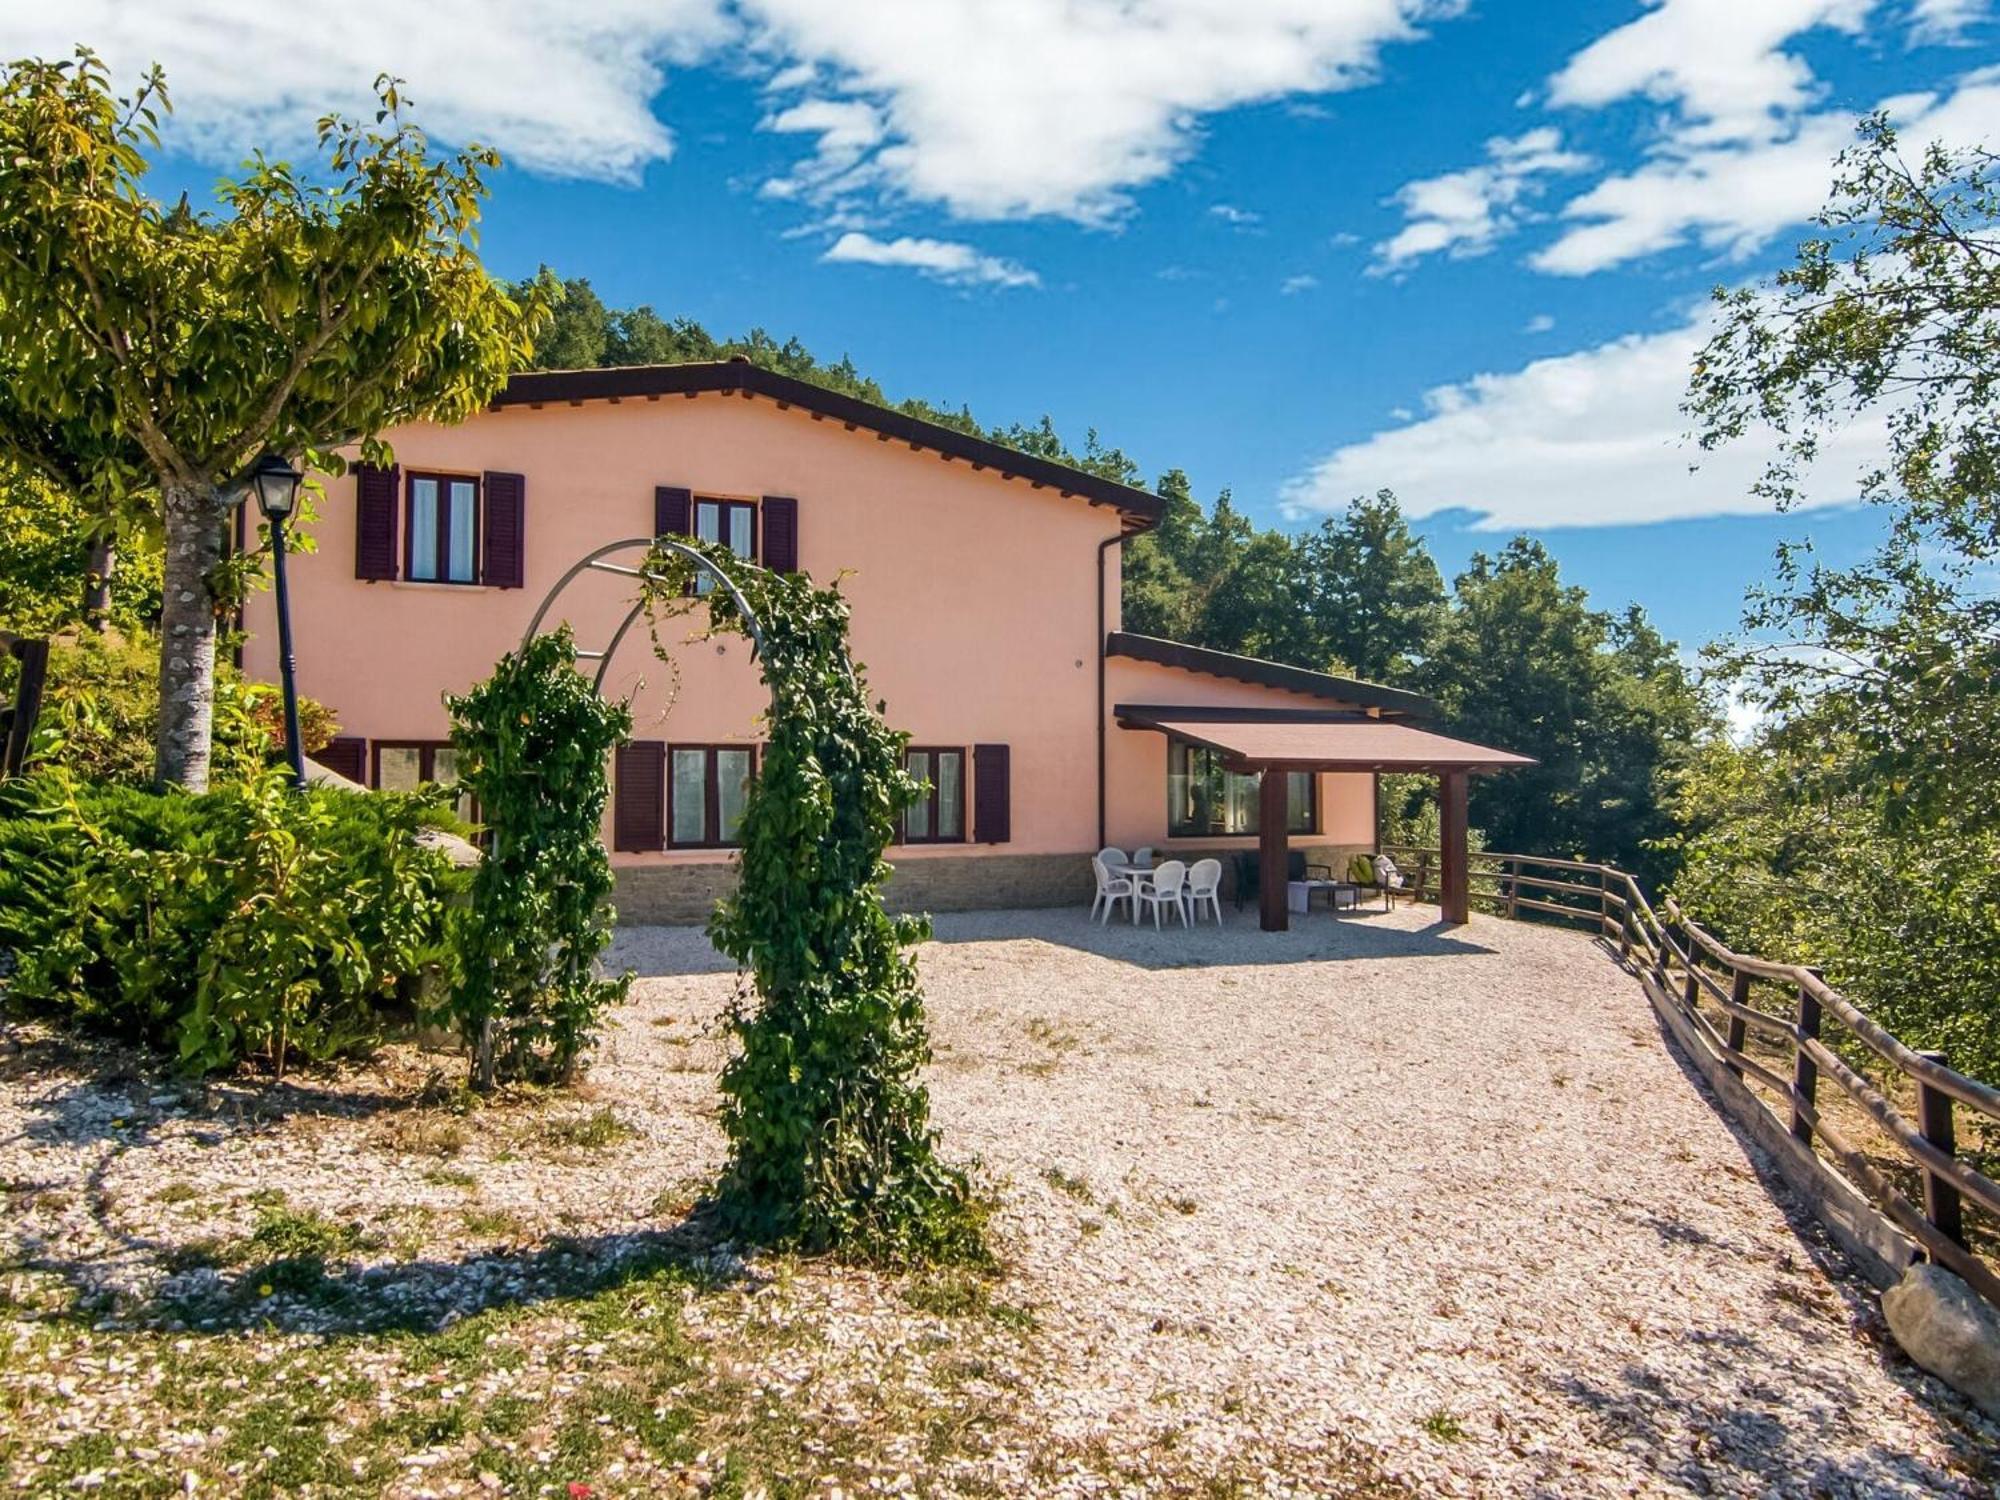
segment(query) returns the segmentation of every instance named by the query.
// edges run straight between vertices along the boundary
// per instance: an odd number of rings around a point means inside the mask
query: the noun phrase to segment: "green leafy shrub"
[[[965,1174],[939,1159],[920,1070],[930,1058],[923,1001],[910,948],[929,934],[926,920],[887,914],[879,896],[899,815],[923,790],[905,770],[906,737],[885,725],[847,651],[849,606],[836,589],[816,590],[808,579],[746,567],[721,548],[703,549],[742,591],[761,633],[760,669],[772,696],[763,753],[741,822],[740,881],[709,923],[716,945],[752,972],[756,1000],[741,995],[729,1018],[740,1049],[722,1071],[723,1121],[731,1146],[719,1207],[741,1234],[813,1250],[838,1249],[891,1261],[984,1260],[981,1213]],[[649,562],[649,604],[660,614],[686,609],[693,565],[680,554],[656,550]],[[716,629],[747,628],[727,589],[701,596]]]
[[[630,714],[622,705],[606,704],[576,669],[575,646],[567,626],[503,657],[492,677],[463,696],[449,698],[461,788],[478,798],[487,832],[487,853],[473,881],[471,905],[456,924],[462,976],[445,1009],[472,1051],[474,1085],[490,1089],[500,1078],[570,1078],[593,1039],[601,1011],[623,997],[630,978],[603,979],[597,960],[610,939],[612,874],[599,829],[609,793],[608,756],[630,730]]]
[[[324,788],[298,794],[282,772],[262,772],[247,782],[199,795],[80,784],[63,774],[27,778],[0,789],[0,947],[15,954],[11,1001],[76,1025],[171,1051],[191,1070],[217,1070],[254,1056],[281,1070],[289,1059],[317,1060],[372,1045],[381,1035],[389,1010],[414,1006],[426,976],[449,968],[445,910],[465,879],[444,855],[417,842],[419,829],[449,821],[429,796],[366,794]]]
[[[30,756],[36,765],[66,771],[83,780],[141,787],[152,785],[158,717],[159,644],[157,637],[141,629],[122,635],[86,635],[52,644],[44,702]],[[240,781],[261,772],[282,742],[281,696],[277,686],[246,681],[236,669],[219,661],[215,688],[213,780]],[[308,755],[322,748],[339,729],[330,711],[311,699],[300,699],[301,740]]]

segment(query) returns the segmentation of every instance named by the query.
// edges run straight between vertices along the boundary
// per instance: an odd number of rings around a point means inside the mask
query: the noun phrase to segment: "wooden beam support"
[[[1288,777],[1282,769],[1266,768],[1261,774],[1259,792],[1259,871],[1261,928],[1266,931],[1283,931],[1288,929],[1288,839],[1287,835]]]
[[[1469,773],[1461,768],[1440,772],[1440,918],[1446,924],[1463,924],[1469,921],[1469,880],[1468,795]]]

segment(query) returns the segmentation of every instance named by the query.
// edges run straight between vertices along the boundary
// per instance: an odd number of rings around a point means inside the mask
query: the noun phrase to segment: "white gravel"
[[[943,916],[921,959],[935,1036],[934,1109],[949,1154],[976,1161],[998,1196],[1005,1299],[1035,1316],[1035,1376],[1015,1416],[1068,1451],[1110,1454],[1136,1489],[1167,1446],[1208,1473],[1250,1454],[1267,1492],[1351,1492],[1357,1471],[1423,1495],[1988,1495],[1993,1428],[1898,1356],[1882,1335],[1873,1297],[1806,1222],[1791,1222],[1757,1163],[1669,1051],[1636,984],[1587,937],[1490,919],[1445,933],[1424,908],[1305,919],[1284,936],[1259,933],[1249,911],[1192,932],[1091,926],[1079,910]],[[679,1212],[721,1160],[712,1081],[723,1047],[713,1024],[736,980],[696,932],[628,928],[612,955],[642,973],[578,1101],[476,1114],[450,1158],[476,1189],[411,1153],[411,1116],[368,1104],[415,1082],[411,1055],[287,1096],[281,1110],[246,1087],[198,1105],[137,1081],[59,1079],[18,1067],[0,1081],[0,1178],[42,1195],[9,1198],[9,1235],[27,1262],[59,1252],[78,1279],[131,1292],[158,1286],[162,1247],[249,1227],[248,1186],[280,1183],[293,1202],[353,1216],[447,1264],[552,1234],[619,1237]],[[545,1143],[547,1118],[609,1108],[637,1135],[597,1151],[566,1151]],[[500,1220],[464,1221],[469,1196]]]

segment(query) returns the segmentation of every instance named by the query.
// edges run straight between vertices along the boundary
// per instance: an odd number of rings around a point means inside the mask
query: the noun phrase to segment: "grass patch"
[[[1434,1439],[1444,1442],[1456,1442],[1468,1437],[1467,1431],[1458,1417],[1446,1408],[1440,1407],[1433,1410],[1424,1417],[1421,1424],[1422,1430]]]
[[[176,1179],[167,1183],[152,1195],[152,1201],[159,1204],[172,1205],[193,1201],[200,1197],[199,1190],[184,1180]]]
[[[607,1105],[586,1116],[562,1119],[545,1123],[536,1134],[543,1144],[571,1150],[598,1151],[629,1139],[637,1133]]]
[[[1028,1038],[1046,1049],[1048,1056],[1025,1065],[1024,1071],[1036,1076],[1047,1076],[1056,1070],[1064,1056],[1079,1049],[1082,1044],[1079,1038],[1056,1023],[1040,1017],[1033,1017],[1025,1024]]]
[[[468,1233],[478,1237],[512,1240],[525,1238],[528,1232],[525,1224],[517,1215],[506,1209],[477,1206],[465,1209],[461,1214],[461,1222]]]
[[[466,1170],[440,1167],[426,1170],[422,1175],[425,1182],[436,1186],[449,1186],[470,1189],[477,1185],[476,1175]]]
[[[942,1271],[910,1280],[902,1289],[903,1301],[917,1311],[945,1318],[985,1317],[1018,1332],[1031,1332],[1037,1324],[1031,1311],[993,1298],[990,1280],[967,1271]]]
[[[411,1110],[391,1116],[379,1126],[375,1134],[377,1144],[392,1154],[449,1158],[460,1154],[470,1142],[470,1133],[463,1120],[451,1114],[424,1110]]]
[[[1042,1173],[1043,1180],[1059,1192],[1087,1206],[1094,1206],[1096,1200],[1087,1182],[1081,1177],[1069,1174],[1052,1165]]]

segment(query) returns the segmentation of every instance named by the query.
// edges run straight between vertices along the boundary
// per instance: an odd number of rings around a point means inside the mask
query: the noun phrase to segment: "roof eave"
[[[1035,489],[1049,489],[1119,511],[1127,535],[1152,528],[1163,515],[1165,502],[1158,496],[952,428],[855,398],[740,360],[591,369],[517,372],[493,401],[491,407],[579,405],[586,401],[658,400],[669,395],[733,394],[771,399],[782,408],[796,406],[820,420],[837,420],[851,430],[865,427],[883,441],[900,440],[916,450],[928,449],[1007,479],[1021,479]]]
[[[1423,695],[1378,684],[1125,631],[1109,632],[1105,644],[1106,654],[1315,697],[1430,720],[1439,716],[1435,702]]]

